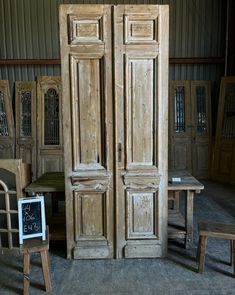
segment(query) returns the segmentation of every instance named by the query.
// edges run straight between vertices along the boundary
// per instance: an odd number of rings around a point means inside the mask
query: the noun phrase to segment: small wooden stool
[[[209,237],[219,238],[226,239],[231,241],[231,252],[230,261],[232,266],[233,264],[233,275],[235,278],[235,225],[229,224],[207,223],[199,223],[199,236],[198,253],[199,265],[198,272],[201,273],[204,271],[205,259],[205,255],[207,239]]]
[[[46,291],[48,292],[52,290],[51,279],[50,281],[49,262],[49,252],[48,254],[49,246],[49,231],[47,226],[47,231],[46,240],[44,241],[40,238],[28,239],[24,240],[24,244],[20,246],[20,250],[23,255],[23,272],[24,278],[23,289],[23,293],[24,295],[28,295],[29,293],[30,279],[29,275],[30,269],[30,254],[33,253],[40,253],[41,257],[42,267],[44,279],[45,287]]]

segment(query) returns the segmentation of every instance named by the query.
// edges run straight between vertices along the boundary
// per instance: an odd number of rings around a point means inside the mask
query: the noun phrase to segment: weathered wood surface
[[[11,159],[15,158],[15,133],[14,122],[12,106],[12,100],[10,96],[9,86],[9,82],[6,80],[0,80],[0,123],[1,121],[0,130],[0,159]]]
[[[227,183],[235,184],[235,124],[235,112],[234,108],[235,94],[235,75],[230,77],[224,77],[221,79],[218,112],[216,131],[216,135],[214,151],[214,157],[212,169],[212,175],[214,180],[222,182]]]
[[[168,123],[167,119],[168,91],[168,7],[153,5],[61,5],[60,10],[60,30],[63,94],[63,107],[65,158],[66,207],[67,215],[67,241],[68,257],[80,258],[143,257],[165,256],[167,247],[167,157]]]
[[[16,158],[22,158],[23,162],[31,165],[32,177],[34,179],[36,179],[37,160],[36,155],[36,119],[37,115],[36,108],[36,81],[16,81],[15,86],[15,100],[16,134]]]
[[[191,111],[193,124],[192,133],[192,162],[193,170],[192,175],[199,179],[209,179],[211,175],[212,148],[212,137],[211,98],[211,81],[191,81]]]
[[[23,270],[24,277],[23,284],[23,294],[25,295],[29,295],[30,279],[30,255],[34,253],[40,253],[41,257],[41,261],[42,265],[43,275],[45,286],[46,291],[49,292],[52,290],[52,286],[50,276],[50,272],[49,267],[50,269],[49,255],[48,250],[49,252],[49,228],[47,225],[47,229],[46,240],[44,241],[40,238],[28,239],[24,240],[24,244],[20,246],[20,251],[23,255],[23,263],[24,261]]]
[[[180,191],[185,190],[192,190],[196,192],[196,193],[200,193],[200,191],[204,189],[204,185],[200,182],[188,172],[184,170],[180,171],[176,170],[169,170],[168,175],[168,190]],[[172,177],[179,177],[181,178],[181,182],[172,182]]]
[[[40,177],[38,179],[34,181],[25,188],[25,191],[28,193],[34,193],[53,192],[64,192],[65,190],[65,183],[64,172],[49,172],[45,173]]]
[[[66,238],[65,220],[65,216],[64,212],[59,212],[58,207],[59,209],[59,201],[65,201],[65,181],[64,172],[47,172],[27,186],[25,189],[26,192],[30,194],[42,194],[49,193],[51,194],[52,208],[52,216],[48,217],[48,223],[50,226],[50,240],[65,240]]]
[[[61,77],[57,76],[38,76],[37,79],[37,166],[37,177],[39,177],[46,172],[55,172],[64,171],[63,152],[62,108],[61,85]]]
[[[150,257],[165,256],[167,249],[167,173],[168,165],[167,160],[168,122],[167,114],[168,110],[168,80],[168,69],[167,65],[168,53],[168,6],[140,5],[119,5],[114,8],[115,58],[115,86],[116,102],[115,106],[116,122],[116,179],[117,189],[116,216],[117,257],[123,257],[123,249],[125,258],[142,257]]]
[[[67,233],[67,256],[75,258],[113,258],[114,246],[114,224],[113,157],[113,105],[112,54],[111,6],[107,5],[60,5],[60,28],[62,79],[63,89],[63,109],[65,173],[66,205],[66,212],[68,217],[66,221]]]
[[[204,186],[194,177],[187,171],[170,170],[168,174],[168,192],[177,193],[177,195],[175,196],[177,204],[179,203],[180,191],[185,191],[186,195],[185,212],[183,217],[179,210],[178,206],[174,206],[174,209],[169,209],[168,214],[168,224],[169,226],[168,231],[168,235],[169,239],[174,238],[184,239],[186,248],[191,245],[193,238],[193,213],[194,199],[195,193],[200,193],[200,191],[204,189]],[[181,182],[172,182],[172,177],[181,177]]]
[[[0,160],[0,201],[1,207],[0,214],[1,220],[7,220],[5,228],[3,224],[0,229],[0,254],[19,254],[19,239],[18,235],[19,231],[18,224],[18,218],[17,199],[25,196],[24,188],[29,184],[31,180],[30,173],[30,169],[29,165],[22,163],[21,159],[7,159],[3,160]]]
[[[204,272],[205,264],[206,242],[209,237],[226,239],[231,241],[230,245],[231,249],[231,254],[230,261],[232,266],[233,264],[233,275],[235,278],[235,224],[230,224],[212,223],[208,223],[200,222],[198,226],[199,233],[198,254],[199,264],[198,268],[198,272],[200,273]]]
[[[235,224],[230,224],[212,223],[201,223],[203,222],[199,223],[199,234],[202,235],[206,235],[206,236],[218,238],[235,240]]]
[[[211,158],[210,154],[211,146],[211,85],[209,81],[193,81],[184,80],[180,81],[170,81],[169,108],[169,142],[169,168],[172,169],[187,170],[194,176],[200,179],[207,178],[210,176],[210,170]]]
[[[185,219],[183,215],[177,210],[172,209],[168,211],[168,239],[185,239],[186,234],[187,234],[185,226]]]

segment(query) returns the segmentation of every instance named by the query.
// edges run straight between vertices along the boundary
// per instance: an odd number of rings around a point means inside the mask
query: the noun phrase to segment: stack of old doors
[[[211,154],[211,85],[210,81],[191,81],[187,80],[179,81],[173,80],[175,81],[170,81],[169,102],[169,168],[176,170],[185,170],[191,173],[197,178],[202,179],[210,178]]]
[[[60,5],[60,33],[63,95],[62,96],[66,195],[67,256],[80,259],[89,258],[107,258],[162,257],[166,255],[167,243],[167,185],[168,93],[168,7],[155,5]]]
[[[39,177],[46,172],[63,171],[63,150],[61,108],[61,78],[58,76],[38,76],[36,81],[20,81],[16,82],[16,158],[22,158],[24,162],[32,165],[32,171],[33,179]]]

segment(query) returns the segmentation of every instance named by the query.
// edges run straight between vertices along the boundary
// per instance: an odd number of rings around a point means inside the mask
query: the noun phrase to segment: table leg
[[[187,190],[186,200],[185,211],[185,222],[186,232],[185,243],[185,247],[187,248],[192,244],[193,238],[193,205],[194,195],[194,191]]]
[[[179,203],[180,191],[174,191],[173,194],[174,194],[173,209],[178,210],[179,210]]]
[[[28,253],[24,253],[23,258],[23,278],[24,276],[23,285],[23,294],[25,295],[29,295],[30,279],[29,275],[30,269],[30,254]]]

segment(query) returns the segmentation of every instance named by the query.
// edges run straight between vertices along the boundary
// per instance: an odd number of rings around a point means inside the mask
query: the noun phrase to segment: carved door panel
[[[37,177],[41,176],[44,172],[58,172],[64,170],[63,157],[62,123],[61,95],[61,78],[56,76],[38,76],[37,79],[37,146]]]
[[[14,122],[12,108],[12,101],[10,95],[9,88],[9,84],[7,80],[0,80],[0,159],[11,159],[15,157],[15,135]]]
[[[210,103],[211,96],[210,92],[211,86],[209,81],[170,81],[169,109],[170,111],[169,115],[170,119],[169,130],[170,137],[169,152],[169,168],[188,171],[198,178],[208,178],[210,174],[210,153],[211,131],[211,101]]]
[[[112,62],[111,5],[61,5],[60,10],[60,32],[63,88],[63,111],[65,154],[65,161],[67,233],[67,249],[68,257],[79,258],[113,258],[114,238],[113,228],[114,224],[114,216],[113,197],[114,193],[113,178],[113,97]]]
[[[192,155],[191,146],[192,130],[193,126],[191,118],[191,112],[190,89],[190,81],[170,81],[169,109],[169,121],[170,119],[169,130],[169,168],[173,169],[182,170],[186,170],[192,173]]]
[[[116,191],[116,232],[117,250],[116,254],[117,258],[152,257],[166,256],[167,226],[167,151],[168,123],[167,119],[168,97],[168,10],[168,6],[144,5],[119,5],[114,8],[115,57],[116,123]]]
[[[220,94],[218,110],[218,115],[216,131],[215,151],[213,167],[213,179],[219,181],[227,183],[235,184],[235,77],[224,77],[221,81],[220,90]]]
[[[65,156],[66,204],[67,222],[67,243],[68,257],[81,258],[142,257],[151,257],[164,256],[166,252],[167,228],[167,128],[168,124],[167,117],[168,95],[167,91],[168,75],[168,20],[167,7],[153,6],[120,6],[114,7],[110,5],[60,5],[60,31],[63,95],[63,112]]]
[[[211,95],[210,91],[211,85],[209,81],[191,81],[191,103],[193,128],[192,131],[192,152],[193,170],[193,174],[195,177],[201,179],[210,177],[211,151],[211,100],[210,102]]]
[[[36,81],[17,81],[15,84],[15,93],[16,101],[15,99],[16,109],[16,158],[22,158],[23,162],[31,165],[32,177],[36,180],[36,163],[37,165],[36,156]]]

